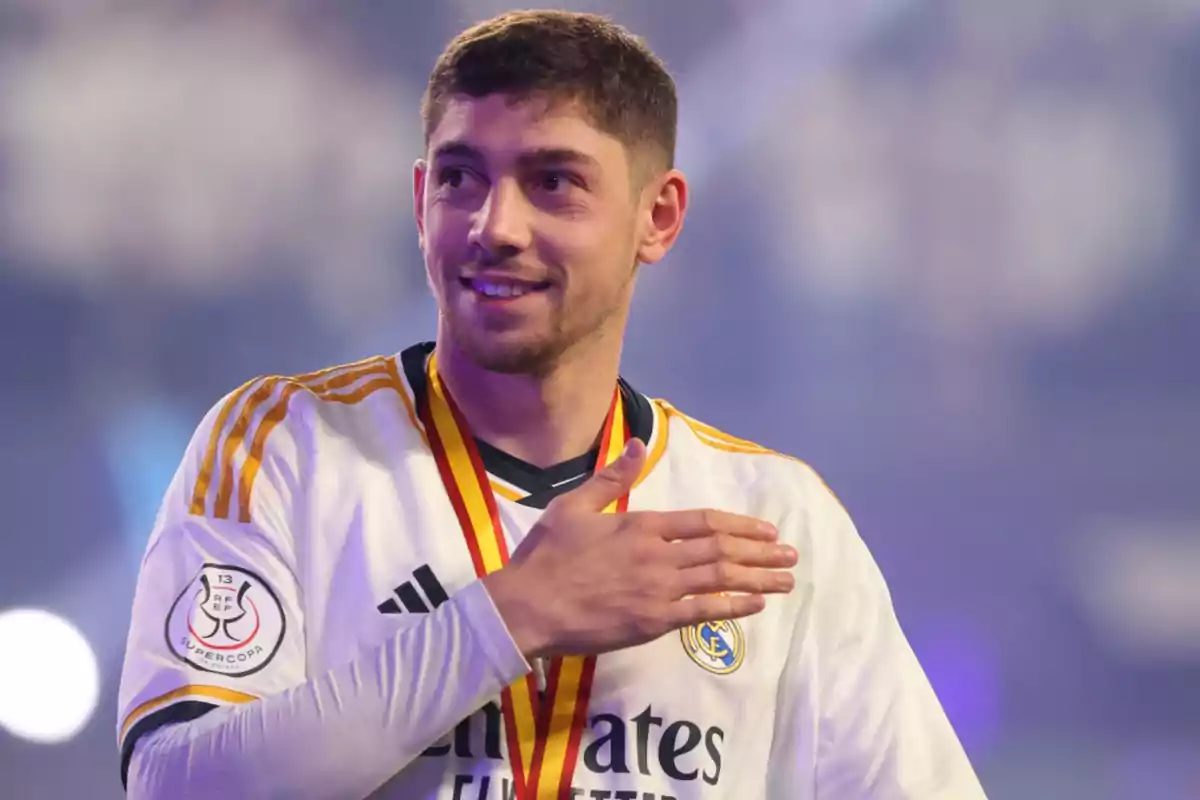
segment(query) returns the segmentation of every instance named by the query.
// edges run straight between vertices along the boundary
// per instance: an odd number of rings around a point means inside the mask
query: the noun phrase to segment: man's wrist
[[[542,604],[538,600],[534,585],[527,581],[523,583],[521,577],[509,565],[482,578],[482,582],[519,651],[531,663],[535,659],[546,655],[551,645],[551,637],[546,630]]]

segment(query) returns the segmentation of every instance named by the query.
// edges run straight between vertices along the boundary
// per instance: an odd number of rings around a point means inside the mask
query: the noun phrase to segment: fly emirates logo
[[[642,712],[627,720],[612,714],[594,714],[589,721],[590,735],[586,736],[575,771],[570,796],[582,800],[676,800],[672,795],[643,791],[638,788],[639,777],[661,775],[675,782],[688,783],[698,780],[715,787],[720,779],[725,732],[717,727],[704,728],[688,720],[666,721],[647,706]],[[424,757],[443,758],[504,760],[502,744],[504,736],[502,712],[498,704],[491,702],[459,724],[449,736],[423,753]],[[466,774],[455,774],[453,778],[453,800],[517,800],[512,779]],[[589,786],[589,774],[604,777],[602,789]]]

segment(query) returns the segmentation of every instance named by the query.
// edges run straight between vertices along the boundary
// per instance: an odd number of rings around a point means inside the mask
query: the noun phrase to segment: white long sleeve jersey
[[[120,688],[118,734],[130,797],[331,798],[438,798],[442,800],[513,799],[513,771],[498,698],[503,688],[538,670],[520,654],[479,579],[420,421],[428,345],[297,378],[258,378],[220,401],[201,423],[163,502],[141,566]],[[567,797],[623,800],[977,799],[984,796],[970,764],[896,620],[884,580],[843,508],[808,465],[703,425],[662,401],[647,400],[622,381],[630,431],[648,444],[648,465],[629,498],[630,511],[717,508],[770,520],[800,553],[794,593],[769,599],[765,611],[746,619],[693,626],[650,643],[598,657]],[[594,466],[595,454],[541,470],[479,443],[511,552],[551,498],[579,484]]]

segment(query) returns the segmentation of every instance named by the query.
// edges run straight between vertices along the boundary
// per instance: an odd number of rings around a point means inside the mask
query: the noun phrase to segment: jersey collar
[[[543,508],[555,497],[581,484],[594,469],[599,454],[596,449],[546,468],[538,467],[509,454],[476,437],[476,443],[485,468],[493,478],[497,493],[524,505]],[[435,347],[433,342],[422,342],[406,349],[399,354],[400,365],[413,396],[419,419],[423,416],[426,397],[425,363]],[[620,377],[618,383],[625,405],[626,418],[632,434],[649,446],[654,430],[655,414],[651,402]]]

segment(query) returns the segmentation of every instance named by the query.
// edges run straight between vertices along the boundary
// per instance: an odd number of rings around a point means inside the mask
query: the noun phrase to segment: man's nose
[[[470,236],[470,243],[481,251],[486,261],[499,262],[527,249],[531,243],[531,208],[520,187],[515,180],[505,179],[494,182],[483,204],[476,213]]]

